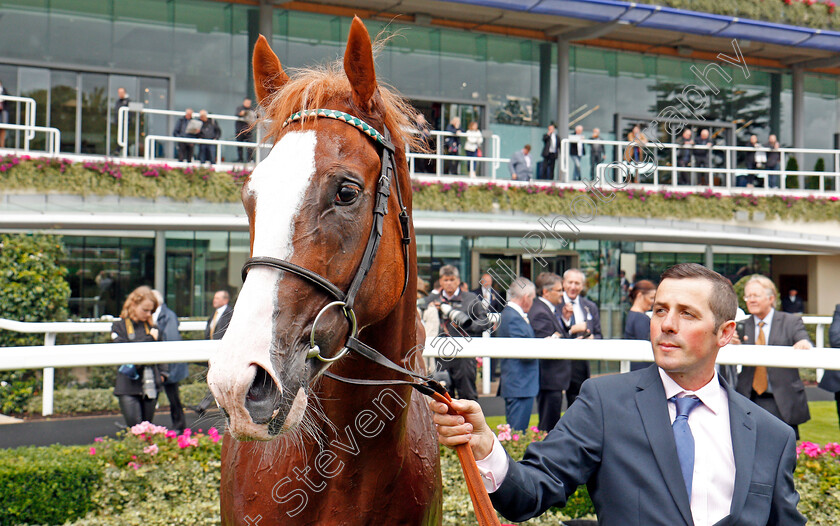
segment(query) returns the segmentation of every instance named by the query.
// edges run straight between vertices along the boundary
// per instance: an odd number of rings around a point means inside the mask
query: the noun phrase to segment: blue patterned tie
[[[672,425],[672,429],[674,434],[679,462],[690,501],[692,490],[692,485],[695,450],[695,442],[688,421],[688,416],[691,411],[702,403],[697,397],[689,397],[677,398],[676,396],[669,399],[676,404],[677,415]]]

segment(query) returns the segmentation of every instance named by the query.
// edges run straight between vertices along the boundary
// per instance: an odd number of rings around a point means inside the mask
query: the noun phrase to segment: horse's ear
[[[289,79],[288,75],[283,71],[280,61],[269,45],[265,37],[260,35],[256,43],[253,54],[253,72],[255,88],[258,103],[262,105],[266,98],[280,89]]]
[[[350,28],[344,59],[344,69],[352,87],[352,95],[354,104],[361,109],[366,111],[370,110],[370,102],[377,88],[374,61],[370,36],[365,26],[359,18],[355,15]]]

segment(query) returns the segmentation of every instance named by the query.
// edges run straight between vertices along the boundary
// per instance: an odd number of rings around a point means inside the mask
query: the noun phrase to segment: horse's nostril
[[[255,424],[265,424],[270,421],[279,402],[280,396],[280,391],[272,378],[263,368],[255,364],[253,366],[257,368],[257,372],[246,396],[245,407]]]

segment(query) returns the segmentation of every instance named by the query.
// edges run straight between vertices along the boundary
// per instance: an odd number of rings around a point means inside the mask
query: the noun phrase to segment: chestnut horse
[[[408,386],[349,385],[335,380],[333,374],[348,378],[406,379],[398,375],[343,348],[358,323],[359,339],[405,369],[423,371],[421,353],[410,353],[424,337],[416,312],[416,254],[413,229],[406,214],[405,235],[397,213],[411,213],[411,188],[404,152],[410,137],[410,108],[398,96],[377,85],[370,37],[361,20],[353,19],[342,67],[302,70],[290,78],[262,36],[254,47],[253,66],[257,97],[271,122],[269,133],[274,147],[243,185],[242,199],[249,218],[251,259],[229,328],[209,366],[208,383],[229,424],[222,453],[221,509],[224,525],[345,524],[429,525],[441,522],[441,481],[438,446],[430,413],[423,397]],[[337,297],[353,288],[376,224],[377,193],[383,193],[387,210],[367,277],[362,276],[350,311],[332,304],[328,286],[316,282],[318,277],[335,286]],[[397,173],[384,189],[381,184],[389,134]]]

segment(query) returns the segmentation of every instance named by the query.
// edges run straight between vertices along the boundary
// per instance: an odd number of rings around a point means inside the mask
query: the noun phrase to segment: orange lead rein
[[[468,444],[462,444],[455,447],[473,505],[479,526],[501,526],[482,480],[472,451]],[[446,404],[449,409],[448,414],[457,415],[458,413],[451,405],[452,400],[448,393],[445,396],[434,392],[433,397],[436,401]]]

